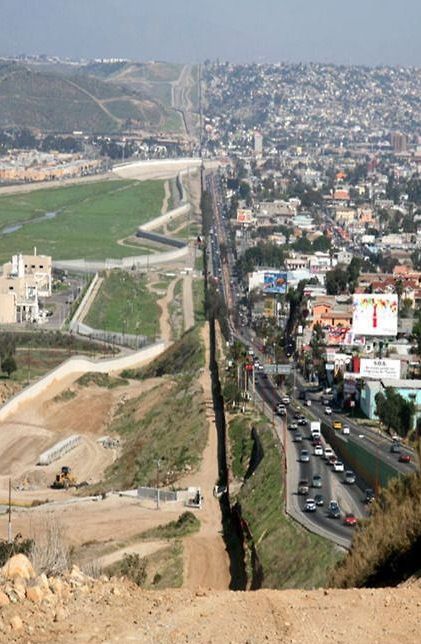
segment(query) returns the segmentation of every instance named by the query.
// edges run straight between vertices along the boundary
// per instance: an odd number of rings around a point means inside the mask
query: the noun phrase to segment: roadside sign
[[[266,364],[265,366],[264,364],[264,369],[265,373],[270,374],[283,375],[287,375],[291,373],[291,365],[289,364]]]

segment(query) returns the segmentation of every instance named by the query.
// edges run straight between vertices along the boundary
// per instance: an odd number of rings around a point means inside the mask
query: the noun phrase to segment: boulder
[[[0,575],[7,579],[14,579],[19,577],[23,579],[30,579],[35,577],[35,572],[29,558],[22,554],[17,554],[10,558],[6,563],[0,570]]]
[[[36,585],[31,585],[33,586],[28,586],[26,590],[26,596],[28,600],[35,602],[33,603],[38,603],[42,601],[44,597],[44,593],[42,589],[38,586]]]
[[[11,602],[10,601],[8,597],[4,592],[0,590],[0,607],[7,605]]]

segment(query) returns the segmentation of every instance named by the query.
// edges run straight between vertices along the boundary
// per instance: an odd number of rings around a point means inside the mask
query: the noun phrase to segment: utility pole
[[[156,509],[159,510],[160,508],[160,500],[159,481],[159,475],[160,461],[159,458],[156,462],[157,467],[156,484],[157,491],[156,500]]]
[[[10,545],[13,541],[12,530],[11,507],[11,479],[9,476],[9,498],[8,519],[8,542]]]

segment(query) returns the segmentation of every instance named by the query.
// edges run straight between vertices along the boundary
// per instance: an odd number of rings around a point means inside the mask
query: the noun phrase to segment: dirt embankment
[[[375,644],[419,643],[419,618],[421,602],[421,588],[420,584],[395,589],[331,590],[299,591],[211,592],[203,589],[194,591],[144,591],[127,581],[114,579],[95,581],[75,568],[63,578],[32,577],[27,581],[20,579],[1,583],[0,602],[0,642],[19,642],[67,644],[71,642],[110,643],[176,644],[190,642],[196,644],[256,644],[277,642],[311,644],[326,642],[348,644]]]

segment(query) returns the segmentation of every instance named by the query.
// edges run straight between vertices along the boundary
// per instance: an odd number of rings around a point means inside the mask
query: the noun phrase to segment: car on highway
[[[315,512],[317,509],[317,505],[314,499],[312,498],[308,498],[305,503],[304,510],[307,512]]]
[[[370,503],[374,502],[375,498],[375,494],[373,489],[369,488],[366,488],[365,490],[365,494],[363,502],[366,504],[370,504]]]
[[[390,448],[390,452],[400,454],[401,452],[401,446],[399,442],[395,441],[394,441],[391,446]]]
[[[310,460],[310,455],[308,450],[304,449],[302,449],[300,453],[300,462],[304,463],[308,463]]]
[[[298,425],[302,426],[306,426],[308,423],[307,419],[302,417],[299,419],[298,420]]]
[[[341,516],[341,514],[339,506],[336,500],[332,500],[329,502],[328,511],[328,515],[330,518],[339,519]]]
[[[290,403],[290,397],[288,396],[284,396],[282,397],[281,398],[281,403],[283,403],[285,405],[289,405]]]
[[[326,460],[327,460],[332,456],[334,456],[334,453],[332,448],[328,445],[324,448],[324,452],[323,455],[325,459]]]
[[[277,405],[274,411],[275,411],[276,414],[280,416],[286,416],[287,414],[287,410],[285,406],[283,405]]]
[[[343,426],[342,433],[345,435],[349,435],[350,433],[350,427],[348,426]]]
[[[315,488],[321,488],[322,486],[322,478],[320,474],[314,474],[312,478],[312,487]]]
[[[297,491],[298,495],[307,495],[309,492],[309,483],[308,479],[301,479],[298,484]]]
[[[336,472],[344,472],[344,465],[342,461],[336,460],[333,464],[333,470]]]
[[[323,506],[324,504],[324,499],[323,495],[319,493],[320,494],[316,494],[314,498],[315,501],[317,506]]]
[[[323,456],[323,448],[321,444],[319,443],[314,446],[314,455],[317,456]]]
[[[326,416],[327,415],[331,415],[332,413],[332,408],[328,406],[326,406],[324,411],[325,411]]]
[[[398,460],[402,463],[410,463],[411,461],[411,457],[409,454],[401,453]]]
[[[337,420],[334,420],[332,424],[333,429],[337,430],[341,430],[343,426],[342,422]]]
[[[292,423],[288,425],[288,430],[292,431],[296,431],[298,429],[298,425],[296,423]]]
[[[345,472],[344,479],[344,483],[350,485],[351,485],[355,484],[356,480],[356,476],[354,472],[351,470],[346,470]]]
[[[301,433],[299,432],[295,432],[293,436],[293,442],[302,442],[303,438]]]
[[[344,525],[350,527],[355,527],[357,524],[357,519],[353,513],[346,513],[345,517],[344,518]]]

